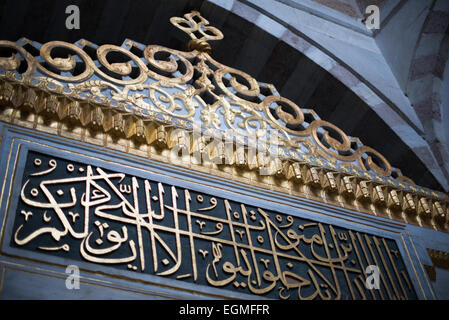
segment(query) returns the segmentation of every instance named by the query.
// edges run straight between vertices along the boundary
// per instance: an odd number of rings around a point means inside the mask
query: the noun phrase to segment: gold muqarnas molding
[[[171,18],[172,24],[187,33],[191,39],[185,52],[154,45],[147,46],[128,40],[121,46],[109,45],[98,46],[83,39],[74,44],[58,41],[41,44],[25,39],[14,42],[0,40],[0,47],[11,54],[0,59],[0,120],[33,129],[169,163],[229,179],[362,212],[448,232],[449,203],[447,195],[415,185],[409,178],[403,176],[399,169],[393,168],[385,157],[356,138],[348,136],[338,127],[321,119],[313,110],[301,108],[287,98],[280,96],[272,85],[260,83],[244,72],[221,64],[210,57],[211,47],[208,41],[223,39],[223,34],[195,11],[184,16]],[[265,146],[276,146],[275,152],[267,147],[266,152],[256,152],[251,142],[255,137]],[[173,150],[183,156],[172,158]]]

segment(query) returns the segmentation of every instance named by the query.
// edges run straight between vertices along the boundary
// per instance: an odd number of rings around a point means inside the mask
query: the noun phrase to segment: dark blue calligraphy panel
[[[272,298],[291,299],[417,299],[397,244],[394,240],[288,215],[203,193],[140,177],[30,151],[27,156],[11,242],[11,246],[71,259],[116,267],[138,273],[144,273]]]

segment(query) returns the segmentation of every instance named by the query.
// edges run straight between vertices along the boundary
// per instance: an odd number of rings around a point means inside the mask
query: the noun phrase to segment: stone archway
[[[433,6],[423,26],[415,52],[411,68],[409,72],[409,78],[406,90],[414,108],[424,127],[425,138],[428,142],[432,151],[436,158],[446,177],[449,178],[449,150],[445,134],[448,124],[443,121],[443,108],[449,108],[443,100],[443,91],[449,79],[444,77],[445,71],[449,56],[449,2],[442,0],[433,2]]]

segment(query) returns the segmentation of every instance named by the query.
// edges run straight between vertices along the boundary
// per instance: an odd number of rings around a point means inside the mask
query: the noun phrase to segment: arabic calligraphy
[[[309,300],[316,299],[415,299],[416,294],[412,286],[398,246],[394,240],[288,215],[195,191],[160,182],[156,179],[144,178],[30,151],[26,162],[11,242],[13,246],[72,259],[113,266],[135,272],[144,273],[272,298]],[[380,270],[380,290],[367,290],[365,286],[367,265],[377,265]]]

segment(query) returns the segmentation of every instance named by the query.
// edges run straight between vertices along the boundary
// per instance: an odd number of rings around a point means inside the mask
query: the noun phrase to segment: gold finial
[[[198,11],[191,11],[193,12],[184,15],[185,18],[179,17],[174,17],[170,18],[170,22],[176,27],[180,29],[186,33],[190,36],[192,40],[187,44],[187,50],[191,51],[196,50],[201,52],[210,53],[211,51],[211,45],[206,41],[213,40],[220,40],[224,38],[222,32],[216,28],[209,25],[209,21],[202,17]],[[197,33],[199,36],[198,38]]]

